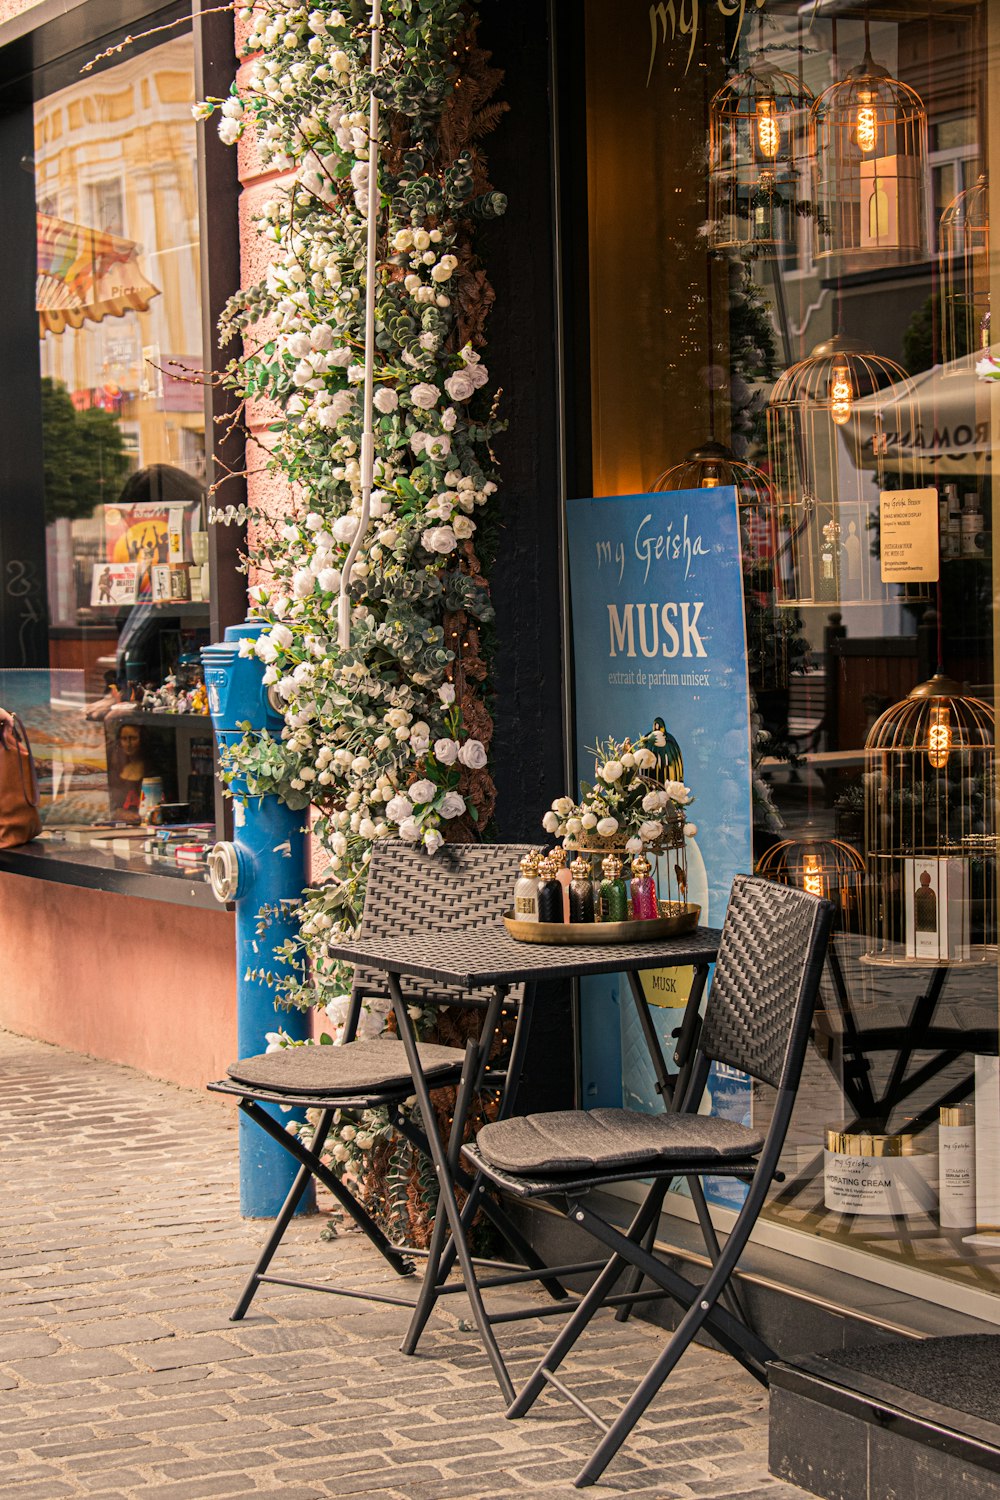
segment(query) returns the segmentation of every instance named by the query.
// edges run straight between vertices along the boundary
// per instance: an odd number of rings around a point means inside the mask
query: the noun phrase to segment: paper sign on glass
[[[881,578],[883,583],[934,582],[939,579],[939,530],[938,491],[934,488],[880,491],[880,544]]]

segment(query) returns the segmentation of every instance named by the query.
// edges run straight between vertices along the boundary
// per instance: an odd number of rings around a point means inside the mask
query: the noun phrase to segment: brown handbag
[[[38,779],[27,733],[19,717],[0,708],[0,848],[15,847],[26,843],[38,836],[42,826],[38,808],[39,800]]]

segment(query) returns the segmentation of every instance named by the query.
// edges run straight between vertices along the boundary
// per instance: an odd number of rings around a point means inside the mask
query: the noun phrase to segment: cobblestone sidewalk
[[[232,1325],[227,1316],[263,1231],[238,1217],[234,1111],[136,1072],[0,1033],[0,1494],[11,1499],[186,1500],[280,1494],[286,1500],[358,1496],[370,1500],[487,1500],[504,1496],[565,1497],[595,1434],[572,1410],[553,1399],[516,1424],[503,1421],[495,1387],[476,1343],[460,1328],[461,1307],[437,1315],[416,1359],[397,1354],[404,1316],[392,1309],[273,1287],[262,1289],[247,1321]],[[731,1360],[693,1349],[629,1446],[592,1494],[742,1500],[803,1500],[801,1491],[769,1479],[766,1470],[766,1396]],[[632,1383],[652,1359],[659,1336],[647,1326],[601,1319],[568,1368],[582,1393],[600,1408],[619,1381]],[[329,1244],[318,1237],[323,1220],[311,1217],[292,1226],[281,1265],[306,1278],[364,1282],[375,1266],[363,1240],[352,1232]],[[549,1320],[503,1330],[516,1384],[552,1336]]]

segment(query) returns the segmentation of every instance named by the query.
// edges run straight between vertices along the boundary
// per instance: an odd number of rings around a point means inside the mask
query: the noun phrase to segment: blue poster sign
[[[690,811],[695,831],[688,839],[688,899],[701,905],[703,924],[721,926],[733,877],[752,868],[751,761],[744,606],[736,492],[731,486],[713,489],[570,501],[568,511],[578,777],[592,782],[595,762],[590,750],[599,740],[640,735],[660,720],[681,748],[685,781],[696,798]],[[616,976],[586,981],[581,990],[583,1101],[586,1107],[623,1102],[633,1108],[660,1109],[626,981]],[[686,989],[675,973],[646,980],[666,1053],[680,1019]],[[712,1078],[713,1110],[741,1118],[749,1115],[748,1081]]]

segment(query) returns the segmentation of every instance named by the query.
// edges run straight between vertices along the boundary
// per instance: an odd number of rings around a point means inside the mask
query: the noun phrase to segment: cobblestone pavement
[[[594,1444],[593,1429],[554,1397],[521,1422],[505,1423],[485,1358],[461,1325],[461,1307],[437,1315],[416,1359],[397,1354],[404,1316],[394,1309],[266,1286],[243,1324],[227,1318],[263,1230],[237,1216],[234,1109],[129,1070],[0,1033],[0,1495],[16,1500],[87,1496],[95,1500],[198,1500],[280,1493],[284,1500],[358,1496],[370,1500],[486,1500],[505,1496],[568,1497],[571,1479]],[[802,1492],[767,1477],[765,1393],[726,1357],[693,1349],[594,1495],[802,1500]],[[602,1318],[567,1368],[581,1393],[599,1408],[610,1409],[609,1392],[639,1377],[654,1355],[659,1335],[642,1323],[618,1324]],[[282,1264],[303,1277],[361,1283],[372,1274],[373,1257],[357,1233],[321,1241],[322,1219],[310,1218],[291,1227]],[[502,1330],[516,1383],[552,1336],[549,1320]]]

